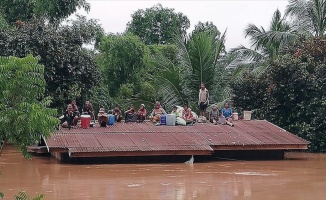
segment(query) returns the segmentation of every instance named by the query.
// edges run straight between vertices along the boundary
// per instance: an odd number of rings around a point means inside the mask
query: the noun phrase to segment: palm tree
[[[251,48],[247,48],[242,45],[236,48],[231,50],[230,54],[237,54],[236,59],[231,64],[227,66],[227,69],[237,69],[235,74],[241,74],[244,69],[255,73],[260,74],[267,68],[269,61],[275,60],[278,57],[280,48],[282,48],[283,45],[295,40],[297,36],[292,26],[286,21],[285,17],[282,17],[280,11],[277,9],[274,13],[271,21],[269,29],[267,31],[262,27],[258,27],[253,24],[249,24],[245,30],[245,38],[250,37]]]
[[[325,38],[326,34],[326,0],[290,0],[286,10],[286,15],[293,17],[293,22],[298,32],[307,35],[312,35],[312,36]]]
[[[190,105],[194,105],[197,101],[200,84],[204,82],[211,93],[221,96],[223,89],[226,85],[221,85],[222,81],[220,70],[225,71],[223,67],[220,66],[220,57],[222,52],[223,52],[225,40],[225,32],[217,39],[216,35],[209,32],[200,32],[186,40],[183,38],[176,36],[176,44],[179,50],[178,57],[179,63],[176,65],[160,55],[156,55],[154,61],[159,70],[159,72],[155,79],[163,99],[162,103],[167,107],[173,104],[180,104],[184,102],[190,103]]]

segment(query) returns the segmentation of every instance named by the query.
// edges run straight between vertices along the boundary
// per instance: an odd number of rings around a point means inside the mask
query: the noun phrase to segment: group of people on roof
[[[176,118],[176,124],[185,125],[192,125],[196,122],[205,122],[208,117],[208,121],[214,124],[219,124],[219,118],[222,117],[225,119],[225,123],[231,126],[234,126],[232,119],[232,108],[230,108],[228,102],[224,103],[224,107],[220,112],[215,104],[211,105],[210,112],[206,116],[206,110],[209,104],[209,93],[204,84],[202,83],[199,91],[198,102],[198,107],[200,111],[200,116],[198,117],[189,107],[187,103],[184,103],[182,107],[174,105],[171,114],[175,114]],[[128,110],[123,113],[117,105],[113,110],[109,110],[107,114],[102,106],[99,110],[97,117],[98,124],[102,127],[106,127],[109,119],[109,115],[113,115],[115,122],[120,122],[124,119],[125,122],[144,122],[147,118],[147,111],[144,104],[141,104],[137,111],[133,105],[131,104]],[[80,119],[81,115],[74,99],[67,107],[63,116],[60,117],[61,122],[61,126],[65,128],[70,128],[77,125]],[[160,125],[162,115],[167,115],[167,112],[164,110],[159,101],[156,101],[153,109],[148,118],[152,122],[156,125]],[[90,101],[86,101],[82,108],[82,115],[89,115],[91,119],[95,121],[95,116],[93,107]]]

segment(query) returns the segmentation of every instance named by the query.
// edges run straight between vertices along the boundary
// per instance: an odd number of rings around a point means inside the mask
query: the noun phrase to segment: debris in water
[[[189,164],[193,164],[194,163],[194,159],[193,154],[190,159],[191,160],[186,161],[185,163]]]

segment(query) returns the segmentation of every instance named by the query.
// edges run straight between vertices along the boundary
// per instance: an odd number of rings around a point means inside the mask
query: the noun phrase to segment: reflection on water
[[[0,159],[0,169],[2,173],[0,177],[0,191],[4,192],[6,199],[10,199],[20,191],[25,191],[31,196],[41,193],[45,194],[45,199],[146,199],[169,200],[200,199],[204,200],[211,199],[230,200],[249,199],[259,200],[280,199],[297,200],[324,199],[326,195],[326,168],[326,154],[288,153],[286,157],[290,159],[275,161],[218,161],[202,163],[187,164],[183,163],[155,164],[99,164],[89,165],[61,164],[51,157],[33,157],[33,160],[25,160],[12,146],[6,146]]]

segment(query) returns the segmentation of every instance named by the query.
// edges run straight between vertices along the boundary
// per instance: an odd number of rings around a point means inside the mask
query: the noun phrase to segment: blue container
[[[166,115],[161,115],[160,118],[160,124],[162,125],[166,125]]]
[[[106,124],[110,125],[113,125],[115,121],[115,116],[111,114],[109,114],[108,117],[108,123]]]

